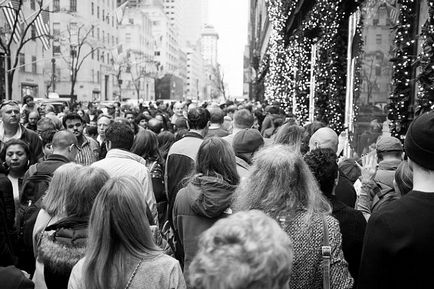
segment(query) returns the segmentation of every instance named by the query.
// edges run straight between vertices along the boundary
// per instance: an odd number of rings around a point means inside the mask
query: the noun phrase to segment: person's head
[[[136,117],[136,114],[132,111],[126,111],[125,113],[125,117],[130,124],[132,124],[134,121]]]
[[[188,111],[188,115],[187,117],[190,130],[192,130],[203,131],[203,135],[205,135],[208,127],[210,118],[210,114],[208,110],[204,108],[200,107],[196,107],[198,108],[193,108]]]
[[[94,120],[90,120],[88,125],[89,127],[93,127],[97,128],[97,121]]]
[[[288,234],[282,230],[277,222],[260,211],[252,210],[234,214],[218,221],[200,237],[198,252],[190,265],[189,272],[190,283],[194,288],[211,289],[229,288],[234,289],[279,289],[288,288],[293,259],[293,246]]]
[[[156,102],[157,108],[157,109],[161,111],[165,111],[167,108],[166,104],[162,101],[160,100]]]
[[[233,124],[234,128],[239,129],[245,129],[250,128],[253,126],[254,122],[254,117],[252,113],[248,110],[246,109],[243,109],[236,111],[233,117]]]
[[[116,110],[115,106],[113,105],[108,105],[107,108],[107,113],[111,116],[113,116],[115,114]]]
[[[53,149],[52,144],[53,138],[56,133],[56,130],[45,130],[40,134],[40,138],[42,142],[42,149],[44,156],[48,156],[52,154],[53,153]]]
[[[53,137],[52,144],[53,154],[57,154],[62,155],[69,159],[70,161],[74,161],[77,154],[80,149],[78,146],[78,142],[76,136],[75,138],[74,134],[69,131],[58,131]]]
[[[82,119],[84,120],[85,114],[83,110],[82,109],[78,109],[77,112],[77,113],[81,118]]]
[[[159,148],[160,153],[163,160],[166,160],[169,150],[175,141],[175,136],[172,132],[168,131],[163,131],[157,135],[158,140]]]
[[[53,105],[49,104],[45,104],[45,112],[46,114],[51,113],[55,113],[55,109]]]
[[[29,125],[35,126],[37,123],[39,119],[39,113],[37,111],[33,111],[29,113],[28,120]]]
[[[304,159],[310,168],[317,181],[319,185],[321,190],[325,196],[329,198],[334,194],[334,190],[336,186],[338,179],[338,166],[336,161],[337,159],[335,152],[331,149],[327,148],[328,149],[316,149],[309,152],[305,154]]]
[[[55,125],[51,118],[47,117],[42,117],[37,123],[37,132],[41,137],[41,134],[45,131],[57,130]]]
[[[146,159],[152,158],[153,159],[160,159],[158,140],[157,135],[153,132],[149,130],[141,130],[136,136],[134,140],[133,146],[131,148],[131,152],[136,154]]]
[[[25,104],[30,107],[33,107],[34,105],[34,100],[33,96],[29,95],[27,95],[23,97],[23,104]]]
[[[73,182],[76,178],[76,172],[84,166],[74,163],[68,163],[63,165],[56,169],[53,175],[52,179],[46,192],[42,199],[42,207],[51,217],[57,216],[61,216],[65,214],[65,200],[69,195]]]
[[[62,119],[63,124],[64,128],[74,134],[74,136],[78,138],[82,136],[85,124],[82,118],[76,113],[67,113]]]
[[[348,158],[350,159],[345,159],[341,161],[338,163],[339,171],[349,179],[353,184],[358,180],[361,175],[361,170],[359,166],[356,162],[357,162],[357,160],[353,158]]]
[[[234,203],[234,208],[239,210],[258,209],[263,211],[276,219],[283,217],[289,217],[301,211],[305,211],[307,220],[316,212],[322,213],[331,211],[331,207],[321,192],[312,173],[300,154],[289,150],[288,146],[280,145],[270,145],[257,152],[253,160],[253,164],[250,168],[247,177],[243,178],[238,189],[237,197]]]
[[[186,118],[184,117],[178,117],[175,122],[174,127],[175,127],[175,131],[180,131],[178,130],[187,129],[188,131],[188,122]]]
[[[74,176],[67,197],[65,200],[65,215],[70,216],[84,218],[90,215],[93,203],[100,190],[110,178],[107,172],[101,168],[89,166],[85,166],[74,172]]]
[[[3,150],[4,154],[3,159],[7,168],[9,168],[9,172],[11,172],[15,174],[19,174],[23,175],[27,169],[29,164],[30,154],[31,153],[28,144],[21,140],[17,139],[12,139],[6,142]]]
[[[380,136],[377,141],[376,144],[376,148],[377,156],[379,161],[386,160],[401,160],[402,158],[403,152],[403,148],[402,144],[400,140],[394,137],[390,136]]]
[[[250,164],[255,153],[257,151],[264,145],[264,141],[259,131],[255,129],[244,129],[235,134],[232,144],[236,156],[244,160]]]
[[[20,108],[18,102],[14,101],[4,101],[0,106],[0,110],[2,117],[2,121],[4,125],[18,128],[20,121]]]
[[[399,194],[404,195],[411,191],[413,187],[413,173],[412,169],[407,161],[402,161],[395,172],[395,173],[394,183],[393,181],[395,192],[401,193]]]
[[[143,128],[147,128],[147,124],[148,120],[152,117],[149,116],[149,117],[143,114],[139,114],[141,115],[138,115],[136,119],[135,120],[135,121],[139,126]]]
[[[110,116],[104,115],[100,115],[98,118],[97,123],[98,133],[101,138],[105,139],[106,135],[106,131],[111,123],[113,122],[113,120]]]
[[[92,139],[96,139],[98,135],[98,131],[97,127],[89,126],[87,127],[86,128],[86,132],[88,136],[94,138]]]
[[[115,123],[110,124],[108,128],[105,133],[107,145],[107,150],[114,149],[119,149],[129,151],[133,145],[134,139],[134,132],[129,125],[122,123],[113,122]]]
[[[144,189],[137,180],[131,177],[125,176],[109,179],[99,193],[93,205],[90,217],[88,243],[85,254],[86,260],[84,264],[84,283],[86,288],[125,288],[128,280],[129,270],[127,265],[132,257],[141,259],[145,256],[151,257],[160,250],[154,242],[146,212],[147,208]],[[118,276],[114,280],[112,276]]]
[[[218,107],[214,107],[209,109],[210,115],[210,122],[211,124],[222,125],[224,120],[224,114],[223,110]]]
[[[333,150],[336,154],[337,150],[339,141],[338,140],[338,136],[336,132],[330,128],[328,127],[324,127],[319,129],[314,133],[313,133],[309,141],[309,149],[312,150],[320,148],[329,148]]]
[[[239,182],[239,176],[237,172],[236,165],[235,155],[233,150],[229,143],[218,137],[212,137],[205,139],[199,148],[196,160],[196,173],[208,176],[212,176],[221,178],[232,185],[237,185]]]
[[[163,123],[163,121],[161,121],[156,118],[153,118],[149,120],[147,124],[147,128],[157,134],[158,134],[164,130]]]
[[[297,125],[293,125],[289,123],[287,123],[282,126],[278,130],[273,142],[276,144],[283,144],[287,145],[293,150],[297,152],[301,152],[301,147],[303,142],[304,130],[303,128]]]
[[[173,111],[176,116],[181,117],[183,116],[184,104],[180,102],[176,102],[173,107]]]
[[[421,186],[420,181],[425,182],[432,181],[434,173],[434,111],[430,111],[419,116],[411,123],[407,131],[404,145],[406,153],[409,159],[410,166],[413,170],[413,175],[414,187]],[[428,178],[420,176],[429,176]]]

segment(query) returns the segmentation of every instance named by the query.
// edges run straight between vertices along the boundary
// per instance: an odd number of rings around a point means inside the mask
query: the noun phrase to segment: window
[[[94,36],[95,32],[94,34],[95,28],[93,24],[91,27],[91,36],[94,37]]]
[[[105,33],[102,29],[102,41],[104,45],[105,39]]]
[[[35,10],[36,6],[35,8],[35,0],[31,0],[30,3],[30,8],[33,10]]]
[[[95,75],[94,69],[91,69],[91,74],[92,82],[96,81],[95,80],[95,76],[94,73]]]
[[[91,59],[94,59],[94,51],[92,48],[91,53]]]
[[[32,56],[32,73],[37,73],[37,62],[36,64],[37,59],[36,56]]]
[[[36,38],[36,34],[35,27],[33,24],[31,27],[31,37],[33,41],[36,41],[35,36]]]
[[[100,80],[100,71],[97,71],[97,81],[99,84]]]
[[[112,27],[114,27],[115,21],[114,20],[114,16],[110,17],[113,19],[111,19],[112,25]]]
[[[129,18],[128,20],[129,24],[134,24],[134,19],[133,18]]]
[[[58,22],[54,23],[53,24],[53,35],[56,39],[57,38],[60,36],[60,23],[56,23]]]
[[[100,37],[100,30],[101,29],[97,28],[97,38],[99,41]]]
[[[92,1],[91,6],[91,15],[94,15],[94,4]]]
[[[100,9],[98,5],[97,7],[97,17],[99,20],[100,13]]]
[[[376,34],[376,43],[377,45],[381,45],[382,43],[382,34]]]
[[[379,65],[377,65],[375,69],[375,75],[377,76],[381,76],[381,66]]]
[[[105,21],[105,11],[103,8],[102,13],[102,20]]]
[[[53,10],[56,12],[60,11],[60,0],[54,0],[53,3]]]
[[[19,59],[20,71],[24,71],[23,72],[25,71],[25,55],[24,53],[20,53],[19,55]]]
[[[126,33],[125,37],[125,41],[126,43],[130,43],[131,41],[131,34],[130,33]]]
[[[70,12],[77,12],[77,0],[70,0]]]
[[[60,54],[61,52],[60,45],[54,45],[53,43],[53,53],[56,54]]]

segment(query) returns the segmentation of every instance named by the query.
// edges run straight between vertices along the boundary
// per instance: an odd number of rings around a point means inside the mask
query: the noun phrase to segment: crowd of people
[[[389,134],[379,135],[371,151],[364,155],[348,158],[342,157],[342,145],[336,131],[319,121],[302,126],[295,117],[285,114],[278,103],[226,102],[222,104],[210,103],[175,102],[169,105],[161,101],[137,107],[114,105],[103,111],[91,104],[85,108],[76,106],[56,114],[52,106],[38,107],[30,96],[22,105],[15,101],[4,101],[0,106],[0,280],[1,288],[71,289],[138,288],[252,289],[261,288],[281,289],[360,288],[434,288],[432,259],[434,252],[434,111],[418,116],[409,127],[404,143]]]

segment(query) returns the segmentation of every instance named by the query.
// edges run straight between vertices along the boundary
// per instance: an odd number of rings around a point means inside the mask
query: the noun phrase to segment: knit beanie
[[[415,119],[410,125],[407,132],[404,145],[407,156],[414,162],[424,168],[428,170],[434,170],[434,110],[423,114]]]

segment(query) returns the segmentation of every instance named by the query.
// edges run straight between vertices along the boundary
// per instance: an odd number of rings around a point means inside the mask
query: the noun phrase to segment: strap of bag
[[[321,251],[322,256],[322,260],[323,284],[323,288],[326,289],[330,289],[330,276],[331,254],[331,247],[329,243],[329,233],[327,223],[325,217],[322,218],[323,226],[323,243]]]
[[[130,277],[126,286],[125,289],[128,289],[130,287],[133,280],[137,272],[137,271],[141,265],[144,260],[145,259],[141,259],[135,268],[131,276]]]

